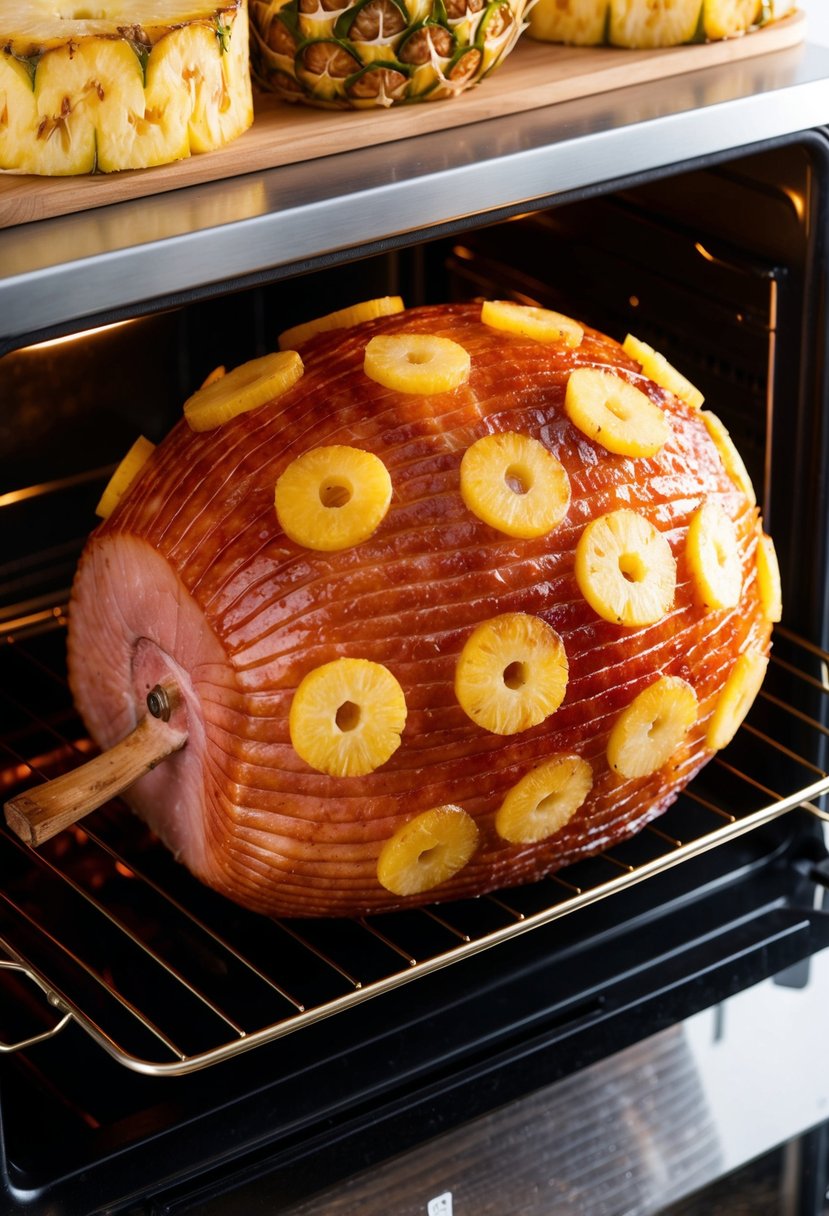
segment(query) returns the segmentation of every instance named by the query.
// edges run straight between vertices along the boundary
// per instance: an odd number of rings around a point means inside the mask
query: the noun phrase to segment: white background
[[[821,43],[829,46],[829,3],[825,0],[800,0],[799,6],[806,15],[807,19],[807,27],[806,36],[809,41]]]

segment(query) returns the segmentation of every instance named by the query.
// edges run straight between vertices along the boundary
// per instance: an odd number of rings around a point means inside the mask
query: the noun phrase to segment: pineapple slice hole
[[[455,676],[455,692],[460,705],[473,722],[496,735],[511,735],[538,725],[559,708],[566,691],[569,669],[565,647],[558,633],[539,617],[523,613],[507,613],[484,622],[475,629],[467,640],[458,659]]]
[[[555,835],[567,824],[584,802],[592,787],[594,774],[589,763],[577,755],[563,754],[552,758],[523,776],[508,792],[495,817],[495,827],[498,834],[511,843],[535,843]]]
[[[580,591],[594,611],[605,620],[628,627],[640,627],[661,621],[673,604],[676,585],[676,563],[667,539],[643,516],[629,509],[623,508],[599,517],[587,525],[578,541],[575,559],[575,575]]]
[[[697,717],[698,701],[693,687],[680,677],[661,677],[640,693],[618,717],[608,738],[607,757],[611,769],[624,778],[633,779],[648,776],[660,769],[678,749]]]
[[[591,367],[582,367],[571,373],[566,386],[564,409],[571,422],[589,438],[613,454],[636,458],[653,456],[664,446],[671,433],[669,424],[661,409],[642,391],[614,373]]]
[[[338,728],[341,732],[346,732],[354,730],[358,727],[362,714],[361,708],[358,704],[347,700],[340,705],[335,714],[335,721]]]
[[[464,868],[477,848],[479,833],[474,820],[459,806],[446,804],[421,813],[405,824],[384,844],[377,861],[377,878],[384,888],[399,896],[417,895],[440,885]]]
[[[502,432],[484,436],[469,447],[462,458],[460,472],[460,493],[467,508],[486,524],[510,536],[529,539],[545,535],[562,523],[570,504],[570,484],[566,470],[554,455],[539,441],[516,432]]]
[[[375,531],[387,513],[391,501],[392,485],[388,471],[378,456],[364,450],[344,445],[330,445],[309,450],[290,463],[277,480],[274,497],[275,508],[280,525],[289,538],[304,547],[318,551],[335,551],[351,547],[368,539]]]

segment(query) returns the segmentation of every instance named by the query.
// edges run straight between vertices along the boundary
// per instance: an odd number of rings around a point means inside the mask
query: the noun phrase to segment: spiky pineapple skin
[[[143,168],[164,164],[219,147],[246,131],[253,121],[247,0],[225,0],[199,7],[167,0],[148,8],[136,3],[130,11],[131,23],[125,26],[117,17],[65,19],[0,0],[0,169],[48,177]]]
[[[331,0],[251,0],[251,61],[256,85],[288,101],[298,101],[324,108],[375,108],[455,97],[480,81],[510,53],[525,27],[524,15],[530,6],[528,0],[397,0],[359,0],[353,4]]]

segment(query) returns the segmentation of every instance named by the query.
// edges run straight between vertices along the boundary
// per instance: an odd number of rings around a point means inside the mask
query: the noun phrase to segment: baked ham
[[[350,326],[337,317],[287,334],[280,369],[291,371],[263,404],[198,422],[199,408],[222,396],[221,379],[192,398],[188,414],[158,446],[85,547],[72,593],[68,655],[72,694],[94,741],[103,749],[124,737],[145,714],[148,689],[172,681],[181,697],[170,724],[186,728],[188,743],[131,787],[125,799],[199,880],[250,909],[278,916],[354,915],[468,896],[536,879],[630,836],[666,809],[701,766],[730,739],[760,688],[779,605],[779,576],[745,470],[722,425],[700,406],[699,393],[650,348],[630,338],[623,346],[558,314],[494,302],[393,311]]]

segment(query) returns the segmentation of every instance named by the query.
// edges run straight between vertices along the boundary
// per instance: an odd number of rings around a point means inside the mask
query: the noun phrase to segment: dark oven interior
[[[744,454],[780,556],[785,609],[765,690],[737,739],[663,818],[625,845],[533,886],[474,901],[355,922],[273,922],[244,913],[198,886],[115,804],[33,853],[8,833],[0,837],[0,936],[13,965],[0,973],[2,1038],[7,1045],[43,1038],[6,1056],[0,1076],[5,1211],[260,1211],[288,1210],[311,1193],[607,1056],[829,945],[822,900],[825,853],[822,819],[827,721],[824,231],[827,183],[823,138],[808,135],[777,147],[439,237],[230,295],[223,294],[10,352],[0,359],[0,503],[4,540],[0,563],[0,781],[3,798],[85,760],[91,749],[71,704],[63,673],[65,613],[74,565],[108,473],[139,432],[157,442],[179,415],[182,401],[219,361],[230,366],[267,351],[281,328],[361,298],[400,291],[408,304],[491,295],[535,302],[578,316],[621,340],[629,330],[658,348],[701,388]],[[220,1197],[241,1186],[248,1206],[222,1207]]]

